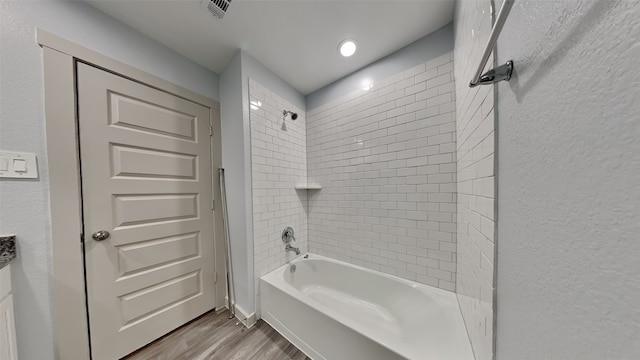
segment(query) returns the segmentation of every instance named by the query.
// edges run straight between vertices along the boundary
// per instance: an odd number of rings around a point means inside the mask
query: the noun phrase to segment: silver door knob
[[[101,230],[94,233],[93,232],[92,238],[97,241],[102,241],[107,239],[110,237],[110,233],[108,231],[104,230]]]

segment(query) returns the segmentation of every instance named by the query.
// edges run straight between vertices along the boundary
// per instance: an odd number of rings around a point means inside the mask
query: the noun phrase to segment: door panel
[[[116,229],[123,228],[134,225],[151,224],[159,222],[191,218],[198,218],[198,194],[161,194],[129,195],[113,194],[113,209],[114,223]]]
[[[211,156],[209,130],[210,112],[206,107],[84,64],[78,64],[78,98],[84,220],[87,291],[93,360],[109,360],[118,359],[215,307],[213,213],[211,208],[212,192]],[[94,241],[90,235],[99,230],[108,230],[111,237],[102,241]]]
[[[185,114],[175,110],[160,107],[156,104],[151,104],[128,96],[110,92],[109,97],[112,112],[114,116],[110,118],[110,124],[117,126],[127,127],[153,133],[161,134],[189,140],[195,141],[195,118],[191,115]]]
[[[188,259],[199,255],[199,233],[192,233],[177,236],[173,236],[141,242],[129,245],[119,246],[118,253],[119,275],[122,276],[129,275],[152,268],[161,266],[170,263]]]
[[[158,151],[129,146],[117,145],[111,147],[112,152],[111,156],[113,169],[112,176],[121,177],[140,177],[178,179],[190,179],[195,180],[196,176],[196,156],[168,152]]]

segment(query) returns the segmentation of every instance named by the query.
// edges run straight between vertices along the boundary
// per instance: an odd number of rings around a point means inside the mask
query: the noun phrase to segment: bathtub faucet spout
[[[287,252],[290,251],[294,251],[296,255],[300,255],[300,251],[298,247],[294,247],[290,244],[287,244],[285,248],[286,253]]]

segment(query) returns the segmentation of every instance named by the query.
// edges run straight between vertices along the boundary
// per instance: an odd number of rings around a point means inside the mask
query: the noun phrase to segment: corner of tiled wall
[[[309,221],[310,251],[319,254],[451,291],[455,291],[456,273],[456,168],[455,101],[452,54],[448,53],[376,83],[368,91],[360,90],[312,110],[307,115],[308,175],[310,180],[321,185],[323,189],[309,195]]]
[[[281,235],[283,229],[289,225],[294,229],[296,240],[292,245],[300,248],[302,254],[307,251],[308,234],[307,229],[307,191],[295,190],[295,184],[306,183],[307,168],[306,145],[306,122],[305,113],[266,87],[250,79],[249,86],[251,141],[253,220],[255,290],[259,297],[259,278],[284,264],[296,255],[291,252],[285,253]],[[283,119],[283,110],[289,110],[298,113],[298,118],[292,122],[290,115]]]
[[[469,89],[468,85],[476,70],[491,30],[491,2],[488,0],[458,1],[454,23],[455,43],[454,58],[457,101],[456,106],[457,150],[457,211],[457,297],[476,360],[490,360],[494,358],[494,308],[495,194],[495,174],[494,163],[495,139],[494,86],[488,85]],[[493,62],[491,58],[488,63],[490,68]]]

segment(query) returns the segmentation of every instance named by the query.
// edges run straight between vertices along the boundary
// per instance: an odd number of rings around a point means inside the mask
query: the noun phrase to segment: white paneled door
[[[209,310],[215,306],[211,152],[210,147],[210,112],[208,108],[182,98],[84,64],[77,64],[78,104],[85,242],[86,277],[92,354],[94,360],[110,360],[119,359]]]

